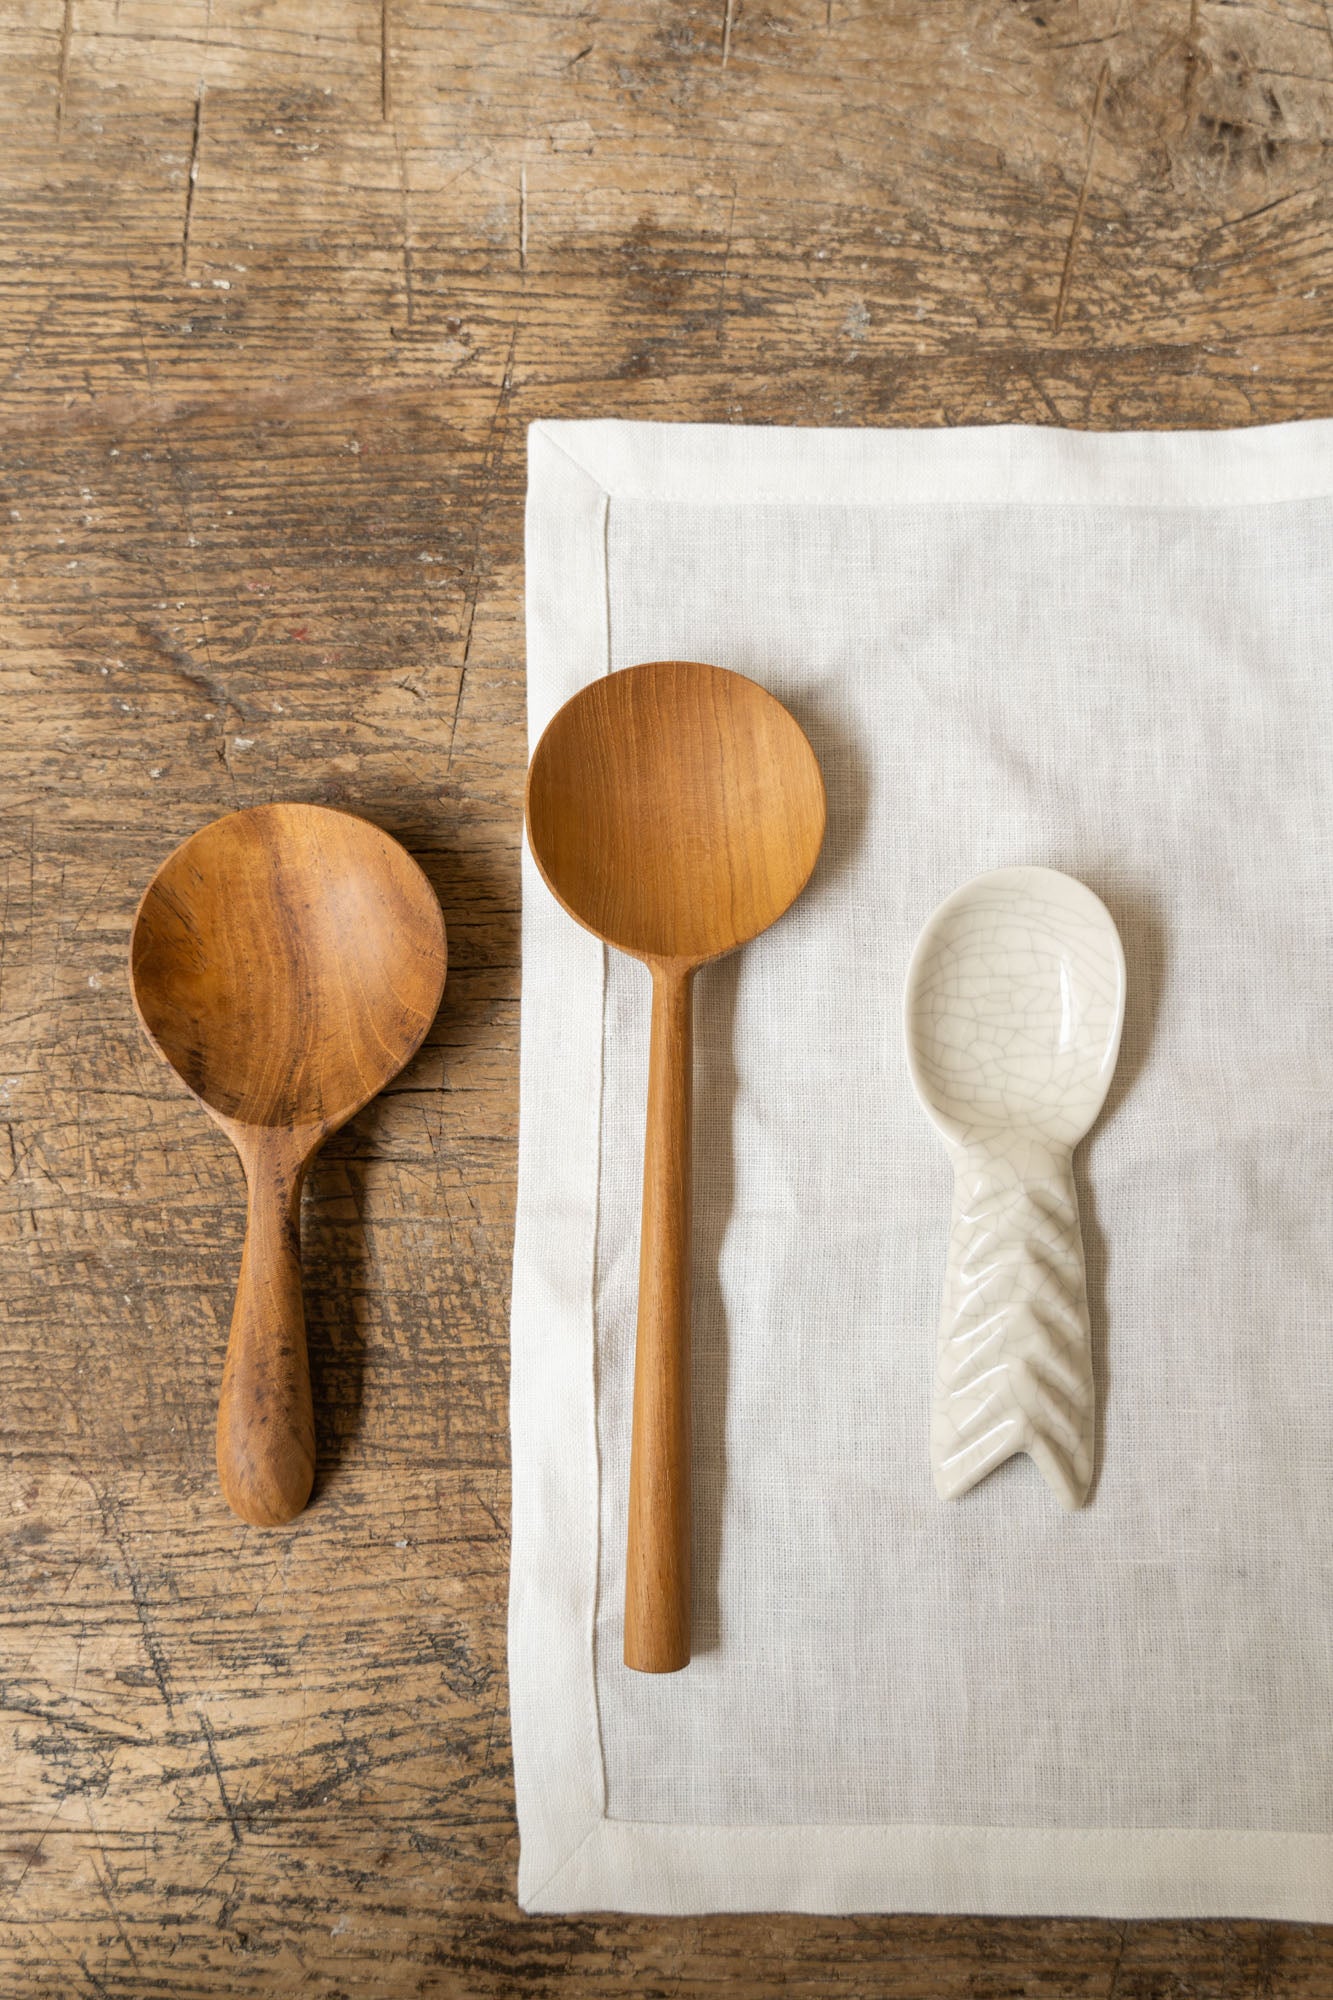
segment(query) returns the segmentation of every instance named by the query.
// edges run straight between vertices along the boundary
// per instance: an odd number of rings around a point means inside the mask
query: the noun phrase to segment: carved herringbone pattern
[[[958,1158],[948,1280],[941,1319],[931,1439],[935,1483],[942,1497],[957,1497],[1012,1455],[1028,1452],[1065,1507],[1077,1508],[1086,1496],[1093,1468],[1094,1395],[1082,1249],[1070,1155],[1038,1145],[987,1157],[974,1150]]]

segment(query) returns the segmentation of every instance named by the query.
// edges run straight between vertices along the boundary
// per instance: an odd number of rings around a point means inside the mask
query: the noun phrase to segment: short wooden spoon
[[[174,852],[149,884],[136,915],[131,947],[131,984],[140,1021],[154,1045],[234,1143],[248,1182],[248,1224],[220,1396],[216,1459],[224,1497],[241,1519],[263,1527],[287,1522],[307,1504],[314,1476],[314,1431],[301,1291],[300,1202],[304,1174],[320,1145],[397,1075],[421,1043],[439,1005],[446,972],[446,938],[438,902],[422,870],[390,835],[352,815],[306,804],[271,804],[233,813],[203,828]]]
[[[745,677],[704,664],[662,661],[629,668],[593,682],[557,712],[534,752],[527,785],[527,827],[533,855],[547,884],[570,915],[606,942],[648,964],[653,988],[629,1507],[624,1656],[627,1666],[645,1672],[675,1672],[690,1659],[690,1218],[693,976],[698,967],[731,951],[771,925],[800,893],[815,866],[825,827],[825,792],[815,756],[797,723],[774,697]]]

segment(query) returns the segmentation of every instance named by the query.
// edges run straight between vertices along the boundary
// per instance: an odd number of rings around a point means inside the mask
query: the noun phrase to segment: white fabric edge
[[[536,1913],[614,1909],[661,1916],[716,1911],[792,1910],[815,1914],[906,1913],[1124,1918],[1260,1919],[1317,1922],[1333,1920],[1333,1842],[1324,1836],[1196,1831],[1044,1830],[927,1826],[681,1827],[604,1820],[590,1832],[562,1870],[523,1906]]]
[[[526,1912],[620,1910],[663,1915],[745,1910],[1269,1919],[1333,1923],[1333,1837],[1225,1830],[968,1828],[927,1826],[670,1826],[609,1820],[593,1661],[599,1528],[593,1313],[600,1133],[604,951],[554,904],[524,849],[522,955],[550,969],[549,981],[522,983],[519,1169],[511,1333],[512,1544],[509,1625],[510,1691],[520,1849],[517,1898]],[[1229,433],[1094,435],[1015,426],[926,433],[768,430],[610,421],[533,423],[525,533],[528,660],[541,668],[527,695],[530,750],[557,707],[609,664],[606,523],[610,498],[713,502],[826,502],[915,500],[1208,505],[1333,494],[1333,419]],[[560,1104],[529,1080],[560,1076]],[[569,1243],[580,1243],[579,1278],[571,1288]],[[575,989],[579,1007],[556,1007],[554,994]]]
[[[521,1836],[520,1899],[561,1868],[590,1825],[601,1821],[606,1801],[593,1663],[599,1513],[592,1298],[599,1170],[604,948],[563,913],[543,885],[525,843],[522,861],[522,957],[548,976],[523,979],[521,1000],[519,1169],[511,1314],[512,1543],[509,1609],[509,1668],[516,1796]],[[543,662],[536,690],[529,688],[529,750],[556,709],[609,662],[605,554],[606,493],[556,446],[530,439],[526,606],[529,651]]]
[[[881,504],[894,501],[1015,504],[1220,505],[1313,498],[1333,493],[1333,418],[1234,431],[1091,433],[1036,426],[995,426],[926,431],[798,429],[604,420],[552,420],[533,424],[530,435],[565,452],[615,499],[716,503]]]

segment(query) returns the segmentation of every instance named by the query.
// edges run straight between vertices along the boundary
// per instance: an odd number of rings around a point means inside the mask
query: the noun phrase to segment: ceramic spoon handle
[[[624,1660],[628,1667],[652,1674],[684,1668],[690,1657],[690,1451],[692,971],[655,963],[645,1151],[627,1551]]]
[[[1027,1451],[1066,1509],[1082,1505],[1091,1482],[1094,1442],[1094,1395],[1084,1261],[1070,1151],[1032,1145],[991,1152],[978,1147],[954,1152],[955,1190],[948,1270],[940,1328],[931,1433],[932,1464],[937,1491],[946,1499],[964,1493],[1010,1456]]]
[[[304,1508],[312,1487],[315,1461],[314,1428],[303,1311],[300,1250],[300,1197],[306,1162],[285,1158],[278,1135],[263,1136],[243,1153],[249,1191],[247,1229],[219,1401],[217,1463],[223,1495],[234,1512],[254,1526],[275,1526],[293,1519]]]

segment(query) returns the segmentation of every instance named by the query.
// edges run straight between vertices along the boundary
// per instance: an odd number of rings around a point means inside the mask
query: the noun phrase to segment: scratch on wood
[[[186,197],[182,239],[182,272],[188,276],[188,264],[192,215],[199,170],[199,159],[205,86],[201,81],[195,101],[191,147],[187,174]]]
[[[62,130],[66,96],[69,56],[72,26],[72,0],[64,0],[58,69],[57,95],[55,113],[55,127],[58,137]]]
[[[1273,199],[1237,216],[1225,219],[1217,225],[1216,233],[1234,228],[1315,192],[1314,187],[1303,187]]]
[[[1051,418],[1052,424],[1058,427],[1063,424],[1064,419],[1033,367],[1028,364],[1023,371],[1031,385],[1035,395],[1039,398]]]
[[[117,1548],[128,1579],[131,1596],[147,1655],[160,1696],[169,1716],[174,1711],[168,1680],[166,1661],[154,1633],[143,1588],[127,1549],[125,1537],[120,1523],[118,1504],[108,1495],[93,1489],[105,1535]]]
[[[1189,128],[1193,120],[1197,96],[1201,58],[1198,42],[1198,24],[1199,0],[1190,0],[1190,8],[1185,62],[1186,70],[1183,97],[1183,111],[1182,136]]]
[[[737,195],[737,185],[733,182],[726,234],[717,312],[717,338],[720,344],[724,335],[724,315],[726,284],[732,245]]]
[[[483,469],[483,495],[477,518],[477,529],[473,544],[465,624],[464,643],[457,691],[451,722],[446,761],[446,776],[451,766],[457,727],[460,714],[480,586],[481,541],[491,495],[502,452],[502,439],[497,443],[496,434],[512,389],[513,366],[518,330],[516,323],[512,329],[501,386],[488,428]]]
[[[1103,62],[1093,103],[1085,168],[1065,257],[1053,323],[1053,333],[1058,334],[1062,327],[1071,286],[1077,245],[1081,229],[1094,166],[1099,119],[1109,74],[1109,60]]]
[[[1050,42],[1046,45],[1049,53],[1064,53],[1089,47],[1102,46],[1118,39],[1120,31],[1119,26],[1119,15],[1117,14],[1116,22],[1107,34],[1081,37],[1065,42]]]
[[[380,29],[380,107],[382,120],[387,122],[391,115],[391,99],[389,37],[389,0],[381,0]]]
[[[520,270],[526,271],[528,232],[526,165],[520,167],[519,188],[519,252]]]
[[[168,1682],[166,1663],[152,1627],[141,1585],[127,1558],[132,1599],[155,1680],[168,1714],[172,1711],[173,1704]]]
[[[725,0],[725,9],[723,31],[722,54],[722,66],[726,67],[729,61],[732,35],[734,7],[735,0]]]
[[[221,1800],[231,1831],[233,1846],[239,1846],[243,1843],[240,1828],[234,1807],[227,1792],[212,1730],[206,1716],[200,1710],[199,1719],[206,1742],[210,1761],[217,1784]]]
[[[93,1823],[91,1811],[88,1812],[89,1822],[96,1846],[107,1871],[106,1878],[90,1855],[90,1868],[110,1912],[131,1963],[137,1971],[140,1966],[140,1960],[129,1934],[126,1929],[112,1891],[116,1877],[102,1841]]]
[[[414,297],[409,189],[405,158],[400,138],[395,130],[395,150],[397,162],[402,216],[402,248],[406,305],[406,331],[411,332],[414,322]]]

